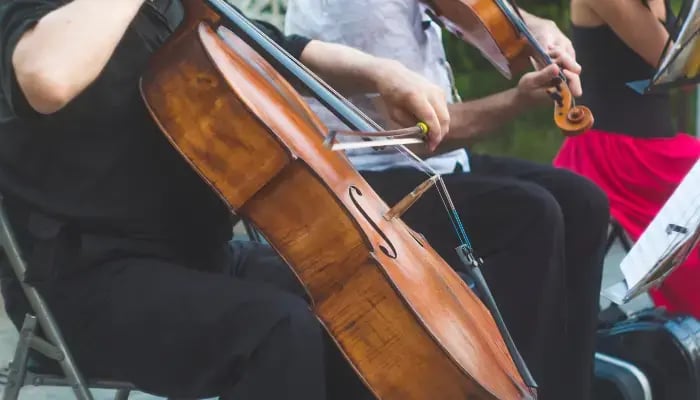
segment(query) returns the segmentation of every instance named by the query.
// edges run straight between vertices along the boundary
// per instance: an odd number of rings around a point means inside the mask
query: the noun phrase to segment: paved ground
[[[0,301],[0,368],[5,367],[11,359],[17,339],[17,331],[4,313],[4,309]],[[65,388],[43,387],[27,387],[22,390],[20,397],[21,400],[71,400],[75,398],[70,389]],[[614,247],[606,260],[606,265],[604,274],[603,285],[605,286],[620,279],[621,275],[618,267],[619,263],[623,256],[622,248]],[[650,303],[648,298],[644,297],[640,297],[625,307],[628,311],[648,306]],[[113,399],[114,391],[104,390],[94,390],[93,393],[95,400],[104,400]],[[137,392],[130,396],[129,400],[160,400],[161,398],[148,395]],[[602,298],[601,304],[605,306],[609,303]]]

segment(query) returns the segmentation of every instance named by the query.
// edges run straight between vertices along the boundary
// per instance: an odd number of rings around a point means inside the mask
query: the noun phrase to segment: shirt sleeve
[[[286,35],[274,25],[264,21],[251,19],[250,21],[254,24],[269,37],[287,51],[292,56],[297,59],[299,59],[304,49],[312,39],[296,34]],[[223,19],[223,25],[235,32],[236,28],[229,25],[225,19]],[[245,15],[237,6],[231,5],[234,8]]]
[[[10,119],[26,113],[31,113],[31,109],[18,86],[12,63],[12,56],[18,41],[25,32],[33,27],[39,19],[61,6],[62,1],[58,0],[5,0],[0,3],[0,121]]]
[[[417,1],[395,0],[361,0],[328,2],[323,0],[289,0],[285,20],[285,33],[305,35],[314,39],[341,44],[358,49],[375,56],[394,59],[414,70],[420,70],[423,62],[420,52],[425,51],[426,34],[422,24],[422,11]]]
[[[284,35],[278,28],[273,25],[263,21],[254,20],[253,23],[264,32],[273,40],[281,46],[295,58],[299,59],[304,49],[311,39],[301,35],[296,34],[288,35]]]

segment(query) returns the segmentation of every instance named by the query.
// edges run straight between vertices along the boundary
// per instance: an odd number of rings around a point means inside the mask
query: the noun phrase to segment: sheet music
[[[689,12],[682,24],[678,33],[674,44],[669,48],[658,69],[659,73],[655,76],[653,80],[655,84],[666,83],[686,75],[688,71],[689,64],[697,61],[693,59],[698,37],[697,34],[700,29],[700,5],[698,0],[693,0],[689,8]],[[691,78],[695,76],[687,76]]]
[[[628,86],[640,94],[645,94],[662,87],[670,87],[683,84],[696,83],[700,80],[700,35],[700,0],[684,0],[683,8],[677,19],[676,31],[674,37],[670,37],[663,56],[660,61],[654,76],[649,79],[639,81],[629,82]]]
[[[700,161],[699,159],[672,195],[623,260],[620,267],[629,289],[633,288],[662,260],[687,241],[700,229]]]

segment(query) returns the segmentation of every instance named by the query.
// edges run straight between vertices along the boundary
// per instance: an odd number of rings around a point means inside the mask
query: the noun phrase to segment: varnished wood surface
[[[510,78],[515,74],[524,70],[529,64],[529,57],[532,53],[527,41],[521,37],[513,26],[504,16],[502,11],[493,0],[422,0],[429,5],[445,25],[448,31],[475,47],[506,77]]]
[[[366,384],[379,399],[398,400],[530,399],[490,314],[474,294],[425,241],[415,236],[400,218],[387,221],[381,216],[389,209],[343,155],[325,148],[322,142],[327,130],[295,90],[261,57],[233,34],[221,28],[218,34],[208,22],[182,24],[183,28],[157,53],[142,80],[142,93],[151,113],[173,145],[236,213],[253,221],[305,285],[314,311]],[[207,13],[203,21],[217,19]],[[203,12],[190,4],[190,11]]]
[[[474,46],[506,77],[510,79],[517,73],[524,71],[530,63],[530,59],[537,54],[534,47],[525,37],[521,35],[502,10],[494,0],[421,0],[431,7],[450,32]],[[557,89],[548,91],[550,95],[555,94],[554,122],[565,136],[575,136],[591,128],[594,122],[593,114],[586,106],[576,106],[572,94],[566,83],[562,81]]]
[[[557,125],[565,136],[576,136],[592,128],[594,121],[594,117],[591,111],[588,107],[581,105],[577,105],[573,106],[574,102],[572,94],[568,86],[562,85],[559,91],[561,98],[561,102],[555,102],[554,115],[554,120]]]

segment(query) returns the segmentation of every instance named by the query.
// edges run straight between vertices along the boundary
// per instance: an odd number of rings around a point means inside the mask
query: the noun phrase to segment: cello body
[[[415,233],[399,219],[382,218],[389,209],[341,153],[331,151],[322,145],[327,130],[294,89],[262,56],[231,31],[218,26],[221,16],[201,0],[186,0],[186,20],[153,57],[141,80],[141,91],[149,112],[174,147],[234,212],[255,224],[304,285],[313,311],[357,373],[378,399],[393,400],[495,400],[536,399],[536,394],[523,384],[490,313],[459,277],[419,234]]]

